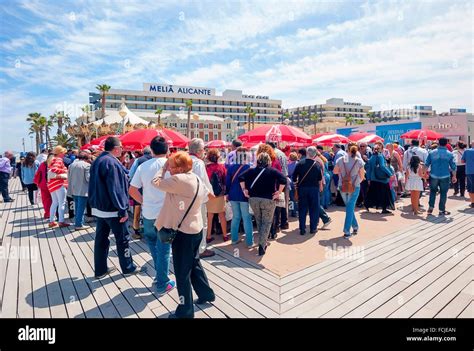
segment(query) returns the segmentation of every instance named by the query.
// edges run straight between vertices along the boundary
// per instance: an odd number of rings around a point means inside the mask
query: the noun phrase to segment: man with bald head
[[[15,200],[9,196],[8,187],[8,183],[11,173],[12,173],[11,160],[13,157],[13,153],[10,151],[6,151],[3,157],[0,158],[0,192],[2,193],[3,201],[6,202],[12,202]]]

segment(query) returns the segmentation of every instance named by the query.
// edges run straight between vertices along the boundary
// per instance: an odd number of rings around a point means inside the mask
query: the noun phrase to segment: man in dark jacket
[[[125,274],[135,273],[138,271],[138,267],[134,265],[129,246],[129,240],[130,238],[127,227],[128,213],[128,178],[126,170],[117,159],[122,153],[122,146],[120,140],[115,137],[110,137],[106,139],[104,146],[105,151],[94,161],[90,169],[89,196],[89,202],[91,206],[93,215],[97,217],[97,223],[94,250],[95,277],[99,279],[116,270],[112,268],[107,268],[107,258],[110,244],[108,237],[111,230],[115,237],[117,247],[117,251],[122,272]]]
[[[310,234],[316,234],[319,220],[319,212],[320,204],[319,199],[320,187],[320,183],[322,180],[322,171],[320,165],[314,160],[318,150],[312,146],[307,148],[306,158],[298,163],[295,168],[292,178],[293,182],[298,184],[298,195],[299,227],[301,236],[306,234],[306,217],[309,211],[310,223]]]

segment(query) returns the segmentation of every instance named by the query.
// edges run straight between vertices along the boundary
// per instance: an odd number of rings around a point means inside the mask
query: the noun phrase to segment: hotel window
[[[164,99],[161,97],[157,97],[156,100],[158,102],[164,102]]]
[[[209,128],[208,124],[204,124],[204,129],[208,129]]]
[[[218,134],[216,133],[214,133],[214,140],[217,140],[218,138]]]
[[[153,97],[148,97],[147,96],[146,101],[155,101]]]
[[[136,106],[138,107],[136,108],[141,109],[146,109],[145,105],[140,104]]]
[[[205,133],[204,136],[204,141],[207,142],[209,141],[209,137],[207,133]]]
[[[226,126],[227,129],[231,129],[231,123],[227,123]]]
[[[145,97],[143,96],[137,96],[137,101],[145,101]]]

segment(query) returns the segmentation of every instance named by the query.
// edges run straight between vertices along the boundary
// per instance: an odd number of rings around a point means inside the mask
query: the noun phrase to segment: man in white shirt
[[[204,185],[209,192],[210,196],[214,196],[213,190],[208,177],[205,165],[203,160],[204,154],[204,141],[199,138],[195,138],[190,141],[189,146],[189,153],[193,161],[193,173],[199,176]],[[200,252],[200,258],[211,257],[215,255],[214,251],[207,249],[206,236],[204,234],[202,239],[199,252]],[[207,210],[206,203],[203,203],[201,210],[204,224],[203,233],[207,233]]]
[[[428,156],[428,152],[427,150],[420,147],[419,146],[419,140],[413,139],[411,142],[411,147],[407,150],[404,152],[403,159],[403,168],[406,172],[408,170],[410,161],[412,156],[416,155],[420,158],[421,162],[425,163]]]
[[[153,260],[156,274],[155,281],[158,294],[165,294],[172,290],[175,286],[175,282],[169,279],[169,272],[171,245],[163,243],[159,240],[155,222],[162,208],[165,197],[165,193],[157,188],[152,184],[152,180],[160,169],[163,167],[167,160],[168,146],[164,137],[158,136],[151,141],[150,146],[153,154],[153,158],[142,163],[136,170],[130,184],[129,193],[134,200],[142,204],[142,211],[144,227],[144,235],[150,250]],[[141,187],[143,195],[138,191]]]

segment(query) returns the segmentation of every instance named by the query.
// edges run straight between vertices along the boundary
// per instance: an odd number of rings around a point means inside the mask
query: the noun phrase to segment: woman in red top
[[[230,238],[227,234],[227,224],[225,216],[225,193],[226,173],[226,169],[224,165],[217,162],[220,160],[220,153],[218,149],[210,149],[208,152],[206,157],[208,162],[206,169],[215,197],[210,199],[207,203],[208,224],[206,241],[209,243],[214,239],[211,236],[214,214],[218,214],[219,220],[223,235],[223,240],[226,241]]]
[[[39,187],[44,210],[44,218],[49,220],[50,216],[50,209],[52,202],[51,195],[47,186],[47,181],[48,163],[50,163],[54,155],[51,153],[44,162],[41,163],[36,173],[35,172],[34,183]]]
[[[64,221],[65,203],[67,190],[67,169],[64,164],[63,159],[67,151],[64,147],[58,145],[54,148],[53,153],[54,156],[48,166],[48,179],[47,186],[52,198],[52,204],[50,210],[50,220],[49,227],[52,228],[59,226],[60,227],[66,227],[70,225]],[[59,223],[55,223],[55,218],[56,210],[58,210]]]

